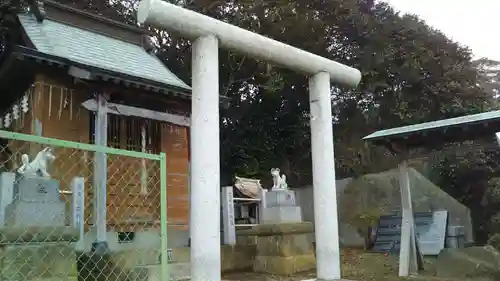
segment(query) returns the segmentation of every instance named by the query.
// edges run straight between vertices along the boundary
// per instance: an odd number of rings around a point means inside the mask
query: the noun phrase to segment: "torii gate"
[[[169,3],[161,0],[141,0],[138,10],[138,22],[179,33],[192,40],[192,105],[191,128],[191,202],[190,223],[191,245],[191,281],[221,281],[220,230],[220,183],[219,94],[219,65],[218,56],[219,46],[302,73],[309,77],[313,174],[316,251],[317,259],[317,278],[321,280],[333,280],[340,279],[340,264],[333,138],[330,81],[356,88],[362,76],[358,70],[223,22]]]

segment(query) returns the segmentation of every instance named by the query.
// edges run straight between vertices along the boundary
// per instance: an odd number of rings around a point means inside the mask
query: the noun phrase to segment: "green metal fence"
[[[0,223],[0,280],[169,280],[167,234],[167,197],[166,193],[167,179],[166,155],[162,152],[158,155],[10,132],[0,130]],[[93,160],[100,155],[106,158],[106,173],[99,172],[100,166]],[[100,180],[101,175],[106,175],[106,181]],[[106,236],[101,235],[104,228]]]

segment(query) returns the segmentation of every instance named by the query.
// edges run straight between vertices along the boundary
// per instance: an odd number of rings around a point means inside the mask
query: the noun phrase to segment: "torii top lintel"
[[[142,0],[139,5],[137,18],[139,22],[167,30],[177,32],[190,39],[194,39],[208,35],[216,35],[222,47],[245,54],[254,58],[271,62],[309,76],[322,72],[328,72],[333,82],[352,87],[358,86],[361,79],[361,74],[359,70],[291,46],[235,26],[161,0]]]

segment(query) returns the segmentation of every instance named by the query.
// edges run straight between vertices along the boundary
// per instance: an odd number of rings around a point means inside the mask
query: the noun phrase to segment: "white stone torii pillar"
[[[138,22],[179,33],[193,41],[192,81],[191,166],[191,211],[190,215],[191,249],[191,281],[221,281],[220,238],[220,194],[219,115],[218,54],[219,46],[302,73],[309,77],[311,113],[311,129],[313,168],[315,228],[317,255],[317,278],[321,280],[333,280],[340,279],[340,261],[333,143],[330,81],[354,87],[360,82],[361,75],[358,70],[268,38],[209,17],[160,0],[141,0],[138,10]]]

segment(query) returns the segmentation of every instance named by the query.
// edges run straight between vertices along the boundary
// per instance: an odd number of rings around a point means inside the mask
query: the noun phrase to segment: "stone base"
[[[251,271],[253,266],[253,262],[255,255],[256,251],[256,247],[251,245],[221,245],[221,272],[242,271]]]
[[[258,225],[251,229],[239,231],[237,235],[242,236],[248,235],[251,236],[257,236],[256,241],[256,255],[253,265],[253,271],[258,272],[280,275],[291,275],[296,273],[310,270],[316,268],[316,262],[312,240],[313,227],[312,223],[304,222],[299,223],[269,224]]]
[[[102,280],[111,281],[163,281],[161,278],[161,256],[159,248],[149,249],[131,249],[116,251],[112,251],[107,255],[109,256],[107,264],[104,268],[110,277],[106,279],[106,275]],[[255,245],[221,245],[221,272],[247,272],[252,270],[256,250]],[[185,280],[190,278],[190,247],[180,247],[178,248],[172,248],[172,259],[169,263],[170,271],[170,280],[173,281]],[[93,281],[96,279],[91,279],[92,275],[92,269],[99,267],[99,262],[102,258],[93,259],[89,253],[80,253],[80,264],[83,274],[80,275],[80,280],[85,281]],[[110,279],[119,276],[128,276],[130,279]]]
[[[65,216],[66,208],[65,203],[61,202],[54,202],[50,203],[42,202],[33,202],[15,201],[6,207],[5,214],[5,225],[10,227],[31,226],[64,226],[66,219],[66,214]]]
[[[279,256],[256,256],[254,262],[253,269],[255,272],[259,272],[272,274],[279,275],[291,275],[300,272],[308,271],[315,268],[316,264],[316,260],[314,254],[308,254],[304,255],[298,255],[285,257]]]
[[[271,190],[265,193],[266,202],[266,206],[268,207],[283,206],[296,206],[295,192],[291,190],[285,189],[278,189],[276,190]]]
[[[76,279],[76,256],[72,245],[65,243],[55,243],[57,244],[25,245],[14,245],[5,247],[0,251],[1,267],[1,280],[7,281],[22,280],[39,280],[43,279],[56,281],[57,280],[64,281]]]
[[[298,223],[302,222],[302,218],[301,211],[300,207],[296,206],[276,206],[274,207],[268,207],[263,210],[263,219],[262,223],[265,224],[290,223]]]
[[[77,255],[78,280],[107,281],[119,281],[118,276],[127,276],[130,274],[130,270],[124,271],[121,267],[117,266],[114,262],[111,254],[105,253],[79,252]],[[135,277],[140,273],[135,272]]]
[[[129,273],[130,280],[139,281],[162,281],[161,274],[161,265],[152,265],[150,266],[140,267],[136,268]],[[169,277],[170,281],[190,280],[190,263],[173,263],[169,265]]]
[[[5,281],[16,281],[20,280],[29,281],[49,280],[54,281],[65,281],[77,279],[76,261],[76,255],[73,246],[70,242],[76,241],[77,236],[77,232],[66,227],[46,229],[42,228],[4,229],[0,229],[0,235],[2,239],[2,246],[0,249],[0,280]]]
[[[13,227],[22,226],[64,226],[66,221],[66,204],[60,200],[59,189],[59,184],[57,180],[41,178],[21,177],[15,187],[16,191],[14,200],[5,208],[5,225]]]

